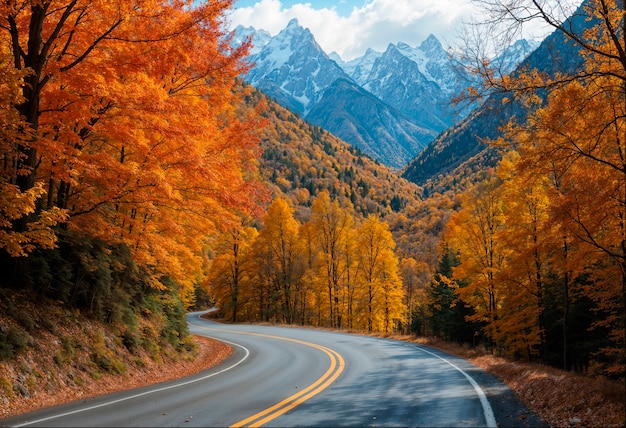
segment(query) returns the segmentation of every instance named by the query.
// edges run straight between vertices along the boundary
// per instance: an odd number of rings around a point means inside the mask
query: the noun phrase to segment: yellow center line
[[[320,345],[295,339],[256,333],[252,333],[237,331],[231,331],[232,333],[263,337],[292,342],[317,349],[325,353],[330,358],[330,367],[323,375],[312,384],[295,394],[288,397],[276,404],[234,424],[230,428],[236,428],[246,426],[250,426],[259,427],[276,418],[306,401],[324,390],[338,378],[344,369],[345,363],[341,355],[335,351]],[[208,330],[217,330],[214,329],[203,327]]]

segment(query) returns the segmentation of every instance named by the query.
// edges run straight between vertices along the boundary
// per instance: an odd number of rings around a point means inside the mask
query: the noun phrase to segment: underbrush
[[[92,314],[86,314],[59,301],[13,290],[0,289],[0,409],[0,416],[7,415],[29,402],[36,406],[56,403],[61,396],[68,400],[80,398],[87,394],[105,390],[108,384],[119,383],[128,385],[139,370],[143,373],[141,383],[149,382],[152,374],[159,374],[159,365],[193,360],[197,352],[197,346],[188,333],[183,309],[173,296],[148,297],[152,310],[129,313],[114,323],[99,320]],[[182,321],[168,321],[168,316],[182,318]],[[170,312],[161,309],[161,305],[168,305]]]

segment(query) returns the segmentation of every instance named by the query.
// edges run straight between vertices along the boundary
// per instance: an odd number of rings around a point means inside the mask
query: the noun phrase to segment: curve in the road
[[[140,397],[151,394],[185,386],[194,383],[202,381],[233,369],[245,361],[249,357],[250,353],[248,349],[241,345],[227,340],[219,339],[220,341],[243,349],[244,353],[243,357],[230,366],[202,377],[160,388],[133,395],[125,398],[108,401],[97,405],[91,406],[38,419],[15,425],[14,428],[18,428],[41,423],[71,415],[96,409],[108,406]]]
[[[512,392],[496,379],[456,357],[412,343],[316,330],[252,325],[229,325],[194,319],[199,313],[187,315],[191,333],[229,343],[235,350],[228,359],[208,372],[170,383],[93,399],[96,403],[76,402],[1,421],[0,425],[15,426],[39,425],[44,426],[180,426],[183,420],[189,426],[258,426],[274,424],[285,426],[366,426],[373,424],[388,426],[476,426],[493,427],[497,424],[520,427],[545,426],[517,401]]]
[[[259,427],[269,422],[323,391],[339,377],[344,370],[345,364],[343,357],[335,351],[329,348],[316,344],[296,339],[284,337],[256,333],[237,331],[231,331],[232,333],[269,338],[296,343],[316,349],[320,350],[328,356],[330,360],[330,365],[327,371],[313,383],[299,392],[288,397],[274,405],[232,425],[231,428],[237,428],[245,426],[252,426]],[[215,329],[196,325],[197,328],[210,331]]]

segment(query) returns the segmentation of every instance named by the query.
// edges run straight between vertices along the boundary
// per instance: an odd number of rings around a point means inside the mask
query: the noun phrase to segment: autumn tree
[[[505,229],[502,201],[500,194],[500,180],[492,174],[464,194],[462,209],[451,217],[446,229],[445,238],[453,251],[458,251],[460,264],[453,269],[453,279],[467,282],[467,286],[455,289],[459,298],[475,310],[468,320],[483,324],[485,334],[498,349],[498,322],[502,316],[502,301],[506,290],[498,278],[507,260],[508,250],[498,238],[499,233]]]
[[[136,263],[147,271],[152,287],[161,287],[159,279],[166,275],[179,283],[183,295],[193,295],[193,286],[201,276],[202,253],[207,233],[236,222],[234,211],[257,212],[256,200],[261,188],[253,181],[257,140],[250,132],[253,122],[233,109],[243,95],[234,81],[245,68],[242,58],[249,44],[233,51],[222,30],[224,11],[233,4],[230,0],[210,2],[102,1],[67,0],[63,1],[13,1],[0,6],[3,47],[3,64],[10,63],[21,92],[11,103],[23,121],[6,128],[19,130],[3,142],[2,199],[26,201],[20,213],[6,213],[10,223],[2,223],[2,245],[11,256],[27,254],[37,247],[49,247],[55,236],[53,226],[61,222],[68,231],[129,246]],[[28,268],[22,257],[6,263],[16,263],[15,280]]]
[[[519,158],[517,152],[512,151],[504,156],[498,166],[498,175],[503,181],[501,192],[506,229],[497,237],[511,252],[499,278],[508,285],[507,299],[503,304],[503,310],[506,314],[500,322],[498,330],[500,339],[511,353],[526,355],[529,359],[534,355],[544,354],[546,341],[545,332],[545,298],[553,272],[551,264],[552,257],[561,241],[557,225],[549,221],[549,212],[550,184],[547,178],[541,175],[518,175],[514,170]]]
[[[345,324],[348,329],[353,329],[357,324],[358,313],[359,285],[358,271],[359,267],[357,257],[357,247],[358,243],[355,238],[359,231],[352,228],[348,232],[347,236],[343,243],[343,249],[342,254],[345,270],[343,284],[344,282],[344,289],[342,306],[344,309],[346,321]]]
[[[321,287],[316,286],[318,259],[320,255],[317,250],[316,237],[316,233],[312,222],[306,222],[300,226],[299,235],[303,259],[305,268],[303,281],[308,285],[306,288],[306,299],[302,301],[303,322],[307,324],[320,326],[322,323],[322,309],[326,300],[324,299]]]
[[[300,242],[299,235],[300,223],[293,217],[292,210],[285,199],[275,198],[269,207],[268,212],[263,221],[263,226],[255,243],[259,253],[268,254],[272,262],[270,266],[273,286],[273,294],[278,301],[276,303],[280,308],[279,312],[285,322],[289,324],[302,320],[303,315],[300,310],[302,306],[301,300],[306,297],[303,280],[305,264],[304,255]]]
[[[246,294],[250,293],[252,275],[250,264],[252,244],[259,235],[255,228],[240,226],[224,232],[218,238],[213,250],[218,254],[211,262],[211,266],[207,280],[211,294],[216,301],[216,305],[224,312],[225,317],[235,322],[240,320],[242,306],[249,304]]]
[[[311,223],[315,234],[315,240],[318,250],[317,263],[318,261],[317,278],[318,284],[325,289],[326,296],[328,303],[328,320],[331,327],[342,327],[342,313],[340,305],[343,289],[343,276],[345,272],[344,258],[342,256],[345,246],[345,241],[354,221],[347,210],[340,207],[337,201],[331,201],[329,194],[322,191],[313,202]]]
[[[587,269],[592,280],[585,294],[597,303],[599,310],[607,315],[597,319],[597,326],[609,327],[614,346],[603,349],[603,354],[616,356],[609,369],[611,373],[623,376],[626,358],[626,198],[626,168],[624,146],[626,102],[626,5],[620,0],[585,0],[578,8],[565,2],[550,3],[522,0],[508,2],[496,1],[479,1],[493,17],[499,17],[499,24],[494,21],[488,25],[497,25],[500,31],[493,34],[516,34],[528,22],[537,20],[555,30],[565,41],[577,46],[584,64],[576,70],[564,70],[549,76],[532,69],[499,78],[484,79],[488,88],[541,103],[538,110],[526,121],[510,128],[506,141],[516,145],[522,159],[520,166],[542,174],[557,184],[560,194],[552,201],[551,213],[558,222],[563,225],[587,255],[578,270]],[[477,66],[487,78],[491,71]]]
[[[425,331],[426,321],[428,317],[427,304],[428,301],[427,296],[426,289],[432,275],[428,264],[424,262],[419,262],[412,257],[404,258],[400,261],[400,269],[404,290],[406,312],[405,317],[405,334],[412,332],[417,334],[424,335]]]
[[[357,232],[356,253],[361,292],[363,296],[362,309],[367,331],[380,331],[389,332],[391,328],[395,328],[397,323],[404,321],[405,310],[403,291],[399,271],[398,259],[394,252],[395,244],[387,224],[383,222],[376,216],[369,215]]]

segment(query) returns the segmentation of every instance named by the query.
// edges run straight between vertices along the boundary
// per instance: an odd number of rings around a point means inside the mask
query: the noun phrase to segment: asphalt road
[[[194,376],[175,381],[54,407],[0,421],[0,426],[60,426],[64,427],[111,426],[119,427],[186,426],[218,427],[227,426],[414,426],[443,427],[546,426],[514,398],[511,390],[494,377],[465,361],[431,348],[399,341],[307,329],[251,325],[226,325],[199,319],[199,313],[188,314],[190,331],[195,334],[212,337],[229,343],[234,349],[232,355],[220,365]]]

